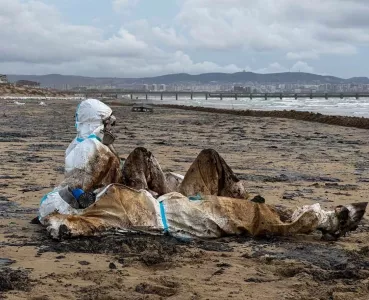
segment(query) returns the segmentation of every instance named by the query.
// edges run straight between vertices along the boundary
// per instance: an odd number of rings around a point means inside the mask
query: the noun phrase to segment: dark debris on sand
[[[283,118],[299,120],[313,122],[335,125],[360,128],[365,129],[369,129],[369,119],[361,117],[335,116],[325,115],[318,113],[298,111],[290,110],[292,111],[265,111],[243,110],[238,110],[222,109],[201,107],[178,105],[171,105],[156,105],[160,107],[172,108],[195,111],[216,113],[221,114],[228,114],[241,116],[260,117],[266,117]],[[342,143],[346,143],[346,141],[342,141]]]
[[[252,258],[265,258],[270,261],[275,260],[281,261],[290,260],[299,261],[311,266],[314,269],[318,269],[320,273],[328,279],[332,277],[345,278],[348,274],[352,274],[351,279],[358,279],[360,276],[360,270],[369,270],[369,258],[359,252],[349,251],[324,243],[314,244],[285,242],[278,245],[285,250],[282,252],[260,249],[251,255]],[[363,275],[369,277],[369,272]]]
[[[216,240],[180,240],[170,236],[160,235],[147,235],[143,233],[128,233],[124,234],[110,233],[100,237],[80,238],[59,241],[55,241],[48,238],[43,228],[37,236],[32,237],[33,245],[38,248],[38,256],[48,252],[55,252],[59,255],[67,253],[86,253],[111,254],[115,262],[107,264],[107,269],[112,270],[118,266],[127,266],[137,261],[148,267],[172,268],[181,264],[181,257],[190,257],[194,259],[201,259],[206,253],[221,252],[220,256],[239,255],[240,259],[254,260],[267,267],[272,266],[274,275],[278,278],[298,278],[307,276],[321,288],[320,295],[325,299],[329,299],[333,289],[338,284],[346,288],[355,287],[361,293],[365,292],[365,283],[369,278],[369,262],[368,249],[364,247],[358,251],[347,251],[335,243],[297,241],[291,237],[270,237],[254,239],[246,236],[221,238]],[[2,276],[7,279],[6,289],[30,288],[26,273],[7,270]],[[154,294],[166,297],[170,294],[175,294],[176,290],[160,286],[156,287],[144,282],[136,287],[139,294]],[[232,267],[219,262],[216,266],[219,268],[216,274],[209,273],[209,277],[215,276],[219,277],[227,275],[226,268]],[[248,282],[260,283],[267,282],[270,278],[255,279],[244,279]],[[29,245],[29,241],[18,241],[13,247]],[[25,286],[19,284],[17,277],[21,278],[25,277]],[[243,254],[238,252],[241,248],[248,251]],[[102,289],[97,289],[95,293],[101,293]],[[10,242],[6,245],[12,246]]]
[[[31,281],[29,277],[29,271],[21,270],[14,270],[10,268],[4,268],[0,269],[0,299],[2,293],[5,292],[13,290],[28,291],[31,289],[32,285],[31,286]]]
[[[179,246],[184,245],[184,242],[171,237],[163,236],[157,236],[137,234],[132,234],[122,235],[111,234],[98,237],[82,238],[59,241],[55,241],[47,238],[41,238],[38,255],[46,252],[67,253],[85,253],[106,254],[110,254],[115,256],[118,262],[125,262],[127,258],[142,262],[147,266],[151,266],[172,261],[172,256],[182,253],[187,250]]]
[[[341,181],[341,180],[337,178],[317,176],[310,175],[297,173],[295,171],[294,173],[290,172],[291,173],[286,173],[278,174],[274,176],[266,175],[244,174],[237,174],[237,175],[240,179],[248,181],[265,182],[292,182],[296,181],[317,182],[326,182],[339,185],[337,183]]]
[[[196,249],[214,252],[234,252],[234,245],[244,245],[251,251],[250,259],[273,261],[287,261],[292,260],[302,262],[314,270],[319,270],[314,276],[321,280],[328,280],[337,278],[358,279],[366,276],[369,279],[369,265],[369,257],[365,249],[358,251],[349,251],[339,247],[332,243],[306,243],[293,241],[288,238],[274,237],[254,239],[250,237],[231,237],[214,240],[204,240],[196,239],[184,241],[169,236],[137,234],[130,233],[123,235],[108,235],[100,237],[82,238],[60,241],[55,241],[45,238],[40,241],[39,254],[47,252],[68,253],[95,253],[116,254],[122,262],[127,257],[135,257],[148,266],[171,260],[171,256],[180,255],[190,249]],[[283,251],[271,251],[270,247],[283,249]]]

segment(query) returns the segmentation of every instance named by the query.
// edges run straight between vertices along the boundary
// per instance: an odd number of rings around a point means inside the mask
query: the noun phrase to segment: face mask
[[[113,144],[116,138],[117,137],[113,134],[112,130],[116,123],[116,119],[112,114],[111,116],[103,121],[104,126],[103,133],[104,134],[103,136],[102,143],[107,146]]]

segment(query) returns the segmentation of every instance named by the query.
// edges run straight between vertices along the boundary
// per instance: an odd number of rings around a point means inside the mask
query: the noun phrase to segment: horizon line
[[[143,76],[139,77],[133,76],[135,77],[128,77],[106,76],[95,76],[81,75],[67,74],[57,73],[35,74],[6,74],[2,73],[7,76],[50,76],[54,75],[60,76],[83,77],[89,78],[112,79],[143,79],[160,77],[177,75],[181,75],[198,76],[210,74],[216,74],[231,75],[243,73],[250,73],[258,75],[267,75],[286,74],[290,73],[295,74],[303,74],[314,75],[324,77],[333,77],[346,80],[356,78],[364,78],[369,79],[369,75],[367,76],[360,76],[348,77],[346,78],[338,76],[325,74],[321,74],[308,72],[294,71],[295,72],[287,71],[283,72],[265,73],[259,73],[251,71],[240,71],[238,72],[229,73],[225,72],[210,72],[195,74],[187,73],[183,72],[175,73],[169,73],[161,75]]]

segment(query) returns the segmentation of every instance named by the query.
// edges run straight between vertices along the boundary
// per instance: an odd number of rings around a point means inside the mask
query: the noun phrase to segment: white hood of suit
[[[98,100],[94,99],[87,99],[79,104],[76,111],[76,121],[75,125],[77,130],[77,139],[85,139],[94,134],[101,139],[103,135],[100,131],[103,129],[103,120],[109,117],[113,113],[110,107]]]

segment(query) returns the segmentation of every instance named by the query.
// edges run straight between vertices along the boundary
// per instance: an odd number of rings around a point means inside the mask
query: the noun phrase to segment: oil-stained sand
[[[255,239],[245,237],[206,241],[179,241],[169,237],[137,235],[108,235],[98,238],[56,242],[49,239],[41,227],[29,222],[36,215],[40,198],[61,181],[63,175],[64,151],[75,135],[74,114],[77,102],[55,101],[44,107],[33,101],[21,107],[7,102],[1,102],[0,123],[0,296],[10,299],[293,299],[368,299],[369,287],[369,226],[365,219],[356,232],[335,242],[319,241],[320,234],[283,238]],[[326,208],[345,203],[367,201],[369,185],[369,153],[368,130],[283,119],[250,117],[157,108],[153,114],[131,112],[129,107],[113,106],[114,113],[118,118],[118,134],[117,149],[124,158],[137,146],[145,146],[156,155],[164,170],[184,173],[201,149],[214,147],[241,177],[248,180],[251,192],[263,195],[269,203],[280,203],[291,207],[318,202]]]

